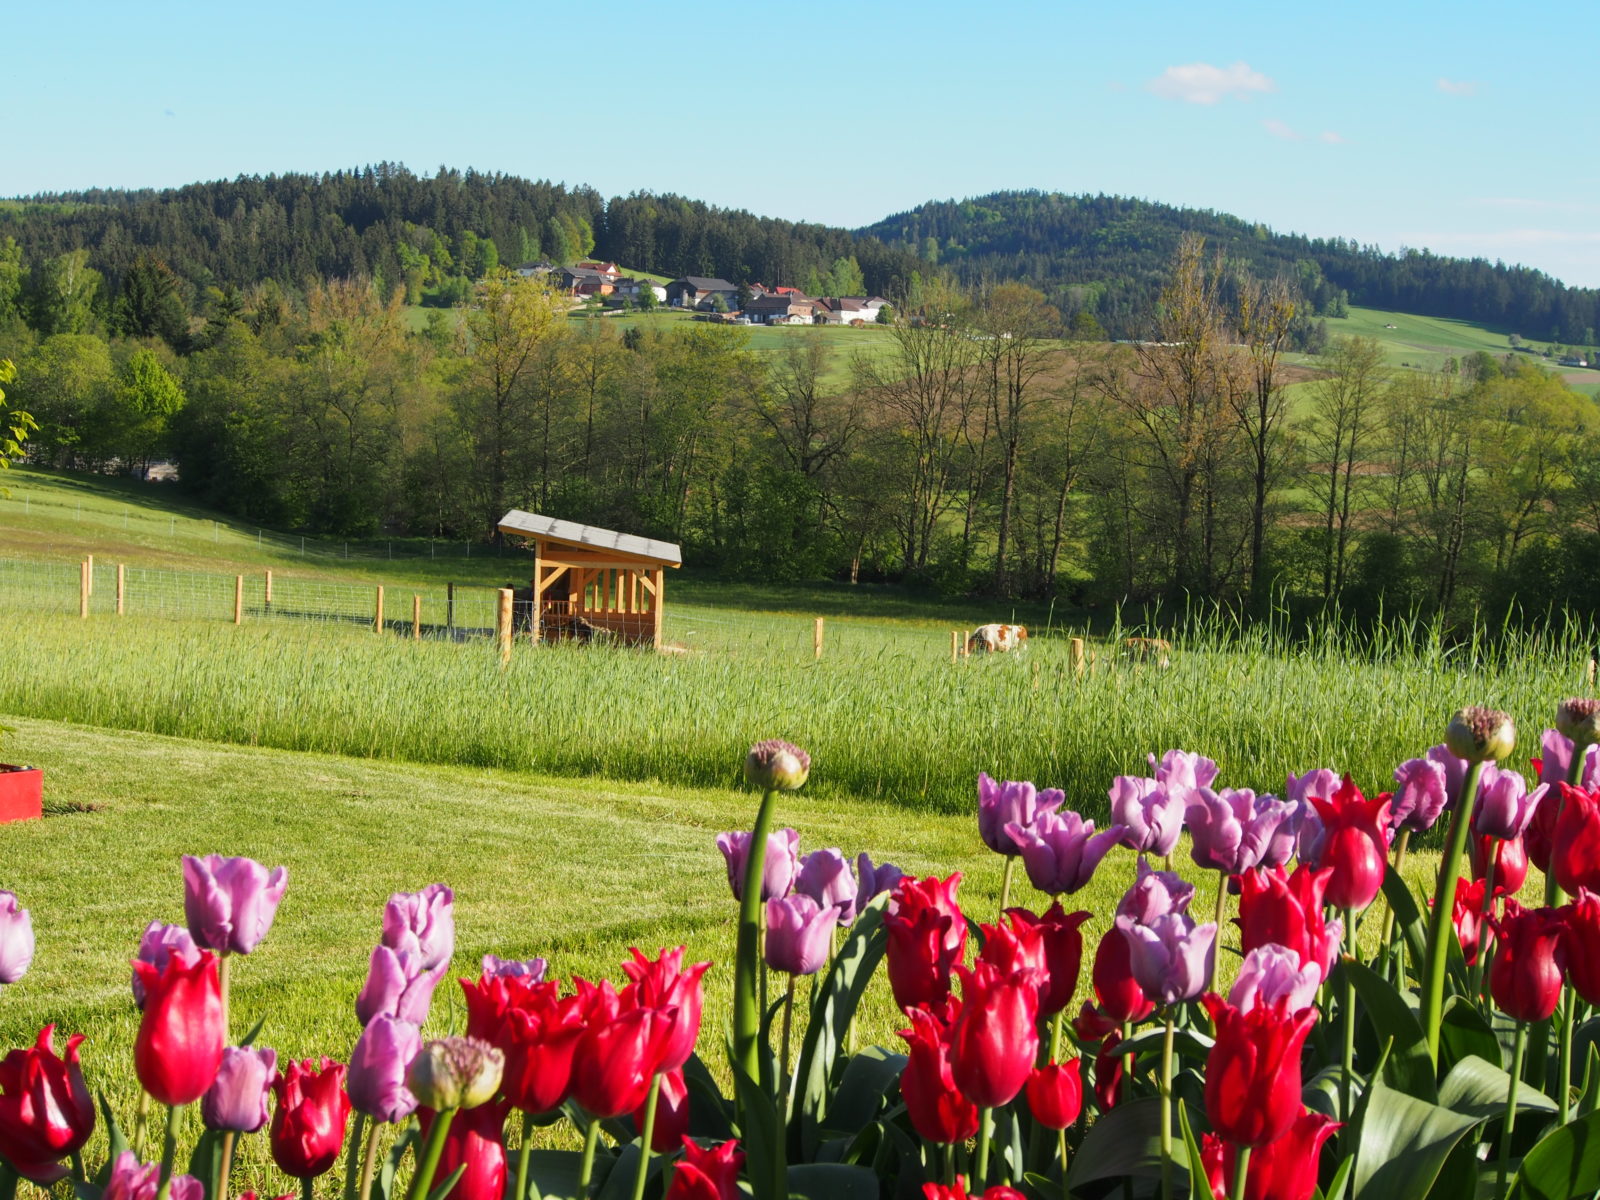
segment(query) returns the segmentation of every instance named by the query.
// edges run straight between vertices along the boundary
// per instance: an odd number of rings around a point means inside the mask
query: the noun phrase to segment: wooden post
[[[447,584],[447,600],[446,623],[447,630],[453,630],[454,600],[455,585],[452,581]]]
[[[265,571],[264,584],[264,609],[270,610],[273,600],[273,574],[270,569]]]
[[[120,616],[124,615],[125,607],[125,564],[119,562],[117,566],[116,589],[116,614]]]
[[[87,582],[88,592],[91,597],[93,593],[94,577],[94,557],[92,554],[87,556],[86,560],[87,568]]]
[[[1084,672],[1084,639],[1080,637],[1073,637],[1070,642],[1070,661],[1074,674],[1081,676]]]
[[[1588,689],[1592,691],[1596,685],[1597,664],[1595,658],[1591,657],[1588,662],[1586,675],[1587,685]]]
[[[236,626],[242,624],[244,587],[244,576],[240,573],[236,578],[233,611],[233,622]]]
[[[496,634],[499,645],[501,662],[503,666],[509,663],[512,649],[512,616],[513,594],[512,589],[503,588],[498,590],[498,602],[496,616]]]
[[[413,640],[421,640],[421,596],[414,593],[412,611],[412,628]]]
[[[80,617],[86,620],[89,615],[91,560],[85,560],[80,566]]]
[[[375,606],[374,631],[381,634],[384,630],[384,589],[382,585],[377,585],[375,589]]]
[[[657,651],[661,650],[664,604],[664,581],[665,575],[664,568],[657,567],[654,572],[655,591],[652,608],[653,616],[653,645]]]
[[[820,660],[823,652],[824,634],[824,618],[819,616],[815,620],[813,642],[815,659]]]
[[[541,639],[541,612],[543,604],[543,587],[544,561],[543,556],[544,542],[536,541],[534,545],[534,563],[532,597],[532,610],[530,616],[530,641],[537,645]]]
[[[951,659],[952,664],[957,663],[960,657],[960,644],[961,636],[959,630],[950,630],[950,637]]]

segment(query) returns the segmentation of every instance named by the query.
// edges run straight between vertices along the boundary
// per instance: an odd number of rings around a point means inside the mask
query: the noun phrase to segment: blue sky
[[[604,193],[662,190],[776,216],[856,226],[928,200],[1018,187],[1116,193],[1225,211],[1283,230],[1525,262],[1573,283],[1600,287],[1600,155],[1593,137],[1594,9],[1557,0],[1519,14],[1502,3],[1350,0],[1343,4],[1227,3],[833,3],[481,3],[458,11],[414,4],[9,4],[5,99],[0,105],[0,195],[96,186],[166,186],[239,174],[327,170],[390,159],[427,173],[441,164],[590,184]]]

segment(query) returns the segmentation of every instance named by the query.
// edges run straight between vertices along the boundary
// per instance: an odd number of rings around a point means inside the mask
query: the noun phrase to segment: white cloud
[[[1331,144],[1348,144],[1349,139],[1334,131],[1328,130],[1319,134],[1319,140],[1324,143]]]
[[[1274,137],[1285,140],[1296,141],[1303,140],[1303,136],[1282,120],[1269,119],[1262,122],[1264,128]]]
[[[1229,97],[1247,100],[1252,93],[1264,93],[1277,91],[1275,81],[1239,60],[1225,68],[1205,63],[1195,63],[1169,67],[1160,75],[1146,84],[1147,89],[1159,97],[1195,104],[1211,105]]]
[[[1438,90],[1450,95],[1461,96],[1474,96],[1479,89],[1480,85],[1477,81],[1459,81],[1441,77],[1436,80],[1436,86]]]

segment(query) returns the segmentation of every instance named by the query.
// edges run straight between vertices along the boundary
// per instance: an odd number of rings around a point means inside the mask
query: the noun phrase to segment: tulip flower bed
[[[460,982],[461,1018],[446,1037],[422,1036],[456,957],[455,893],[443,882],[389,897],[353,1008],[361,1033],[340,1053],[288,1061],[271,1050],[272,1014],[231,1046],[230,984],[269,935],[292,883],[284,869],[214,854],[183,859],[183,924],[146,927],[129,982],[141,1014],[124,1062],[141,1088],[135,1105],[97,1104],[80,1064],[81,1039],[47,1027],[0,1063],[0,1193],[19,1176],[46,1185],[69,1179],[84,1200],[224,1200],[241,1142],[257,1138],[301,1193],[374,1200],[526,1200],[530,1197],[778,1198],[1147,1196],[1310,1200],[1314,1197],[1580,1196],[1600,1188],[1600,918],[1600,700],[1566,700],[1531,758],[1533,782],[1512,767],[1516,733],[1504,712],[1469,707],[1450,719],[1443,742],[1391,767],[1385,792],[1323,767],[1288,773],[1281,797],[1228,787],[1216,762],[1184,749],[1149,755],[1149,773],[1112,780],[1105,828],[1067,809],[1062,792],[978,776],[976,837],[1005,864],[995,912],[973,911],[958,873],[917,875],[863,853],[803,848],[784,816],[812,770],[806,752],[774,740],[751,748],[744,773],[762,792],[749,826],[716,836],[738,920],[731,962],[700,958],[683,945],[632,951],[601,979],[566,972],[546,957],[485,959]],[[30,915],[8,892],[0,896],[0,983],[22,979],[35,952]],[[862,1038],[861,1006],[880,967],[903,1021],[888,1045]],[[1411,838],[1444,827],[1435,880],[1413,889],[1402,871]],[[1088,945],[1093,909],[1070,908],[1111,876],[1120,895],[1110,928]],[[1543,906],[1518,903],[1531,862],[1546,872]],[[706,1003],[715,974],[732,977],[727,1021]],[[1022,874],[1050,903],[1012,906]],[[1240,956],[1236,972],[1219,970],[1221,952]],[[105,1154],[84,1160],[97,1129]]]

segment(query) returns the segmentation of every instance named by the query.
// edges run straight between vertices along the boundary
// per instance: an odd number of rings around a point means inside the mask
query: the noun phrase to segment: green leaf
[[[103,1126],[106,1131],[108,1139],[107,1158],[101,1169],[94,1177],[94,1182],[103,1188],[109,1181],[112,1166],[123,1151],[130,1149],[129,1143],[119,1126],[108,1101],[103,1092],[97,1095],[98,1105],[102,1115]]]
[[[1354,1165],[1354,1159],[1350,1157],[1345,1157],[1340,1162],[1332,1180],[1327,1190],[1317,1192],[1318,1196],[1327,1200],[1340,1200],[1344,1197],[1349,1177]]]
[[[1174,1034],[1174,1046],[1175,1062],[1185,1059],[1205,1063],[1215,1039],[1197,1029],[1177,1029]],[[1130,1053],[1137,1055],[1159,1056],[1162,1052],[1165,1032],[1164,1025],[1150,1028],[1120,1043],[1119,1053]]]
[[[751,1078],[731,1052],[730,1059],[741,1120],[740,1139],[746,1155],[746,1173],[756,1200],[785,1200],[785,1150],[782,1125],[779,1118],[774,1097]]]
[[[1535,1145],[1523,1159],[1517,1174],[1517,1200],[1568,1200],[1589,1194],[1600,1188],[1600,1111],[1592,1112],[1550,1132]]]
[[[733,1138],[733,1105],[722,1094],[718,1085],[703,1061],[697,1054],[692,1054],[683,1069],[687,1088],[692,1097],[689,1108],[690,1119],[689,1132],[691,1136],[723,1141]]]
[[[220,1161],[222,1148],[222,1132],[214,1130],[206,1129],[201,1134],[191,1154],[186,1172],[201,1181],[209,1188],[215,1178]]]
[[[1582,1090],[1575,1111],[1575,1116],[1583,1116],[1600,1108],[1600,1046],[1591,1045],[1589,1049]]]
[[[412,1118],[406,1125],[385,1157],[374,1179],[373,1194],[376,1200],[388,1200],[395,1192],[395,1179],[407,1153],[419,1140],[420,1132],[416,1121]]]
[[[457,1166],[445,1180],[431,1189],[426,1200],[444,1200],[450,1194],[465,1172],[466,1163]]]
[[[581,1169],[582,1155],[580,1151],[566,1150],[536,1149],[529,1153],[529,1176],[540,1194],[551,1197],[569,1197],[577,1195]],[[514,1163],[509,1170],[515,1171]]]
[[[1382,886],[1382,890],[1395,916],[1395,925],[1405,941],[1408,961],[1417,969],[1426,959],[1427,930],[1425,922],[1413,894],[1402,876],[1398,874],[1392,863],[1388,867]]]
[[[1347,958],[1341,961],[1340,968],[1365,1004],[1367,1016],[1379,1038],[1392,1038],[1392,1047],[1384,1066],[1383,1079],[1390,1086],[1424,1101],[1433,1102],[1437,1096],[1433,1065],[1423,1029],[1408,1001],[1393,985],[1359,962]]]
[[[263,1030],[266,1018],[264,1017],[257,1021],[239,1044],[240,1048],[252,1046]]]
[[[1216,1200],[1210,1181],[1205,1169],[1198,1140],[1195,1136],[1189,1119],[1187,1106],[1180,1105],[1178,1114],[1189,1166],[1190,1178],[1195,1182],[1191,1190],[1191,1200]]]
[[[807,1200],[877,1200],[880,1185],[877,1175],[870,1168],[836,1163],[808,1163],[789,1167],[787,1171],[788,1195],[803,1197]]]
[[[832,1102],[832,1086],[842,1046],[861,999],[886,949],[887,937],[882,921],[888,900],[887,894],[875,898],[857,917],[824,978],[812,1006],[797,1065],[795,1081],[799,1111],[797,1158],[812,1159],[825,1129],[830,1126],[828,1110]]]
[[[834,1134],[855,1134],[872,1124],[877,1118],[887,1095],[896,1088],[907,1059],[906,1055],[892,1053],[875,1045],[855,1055],[848,1061],[827,1113],[827,1132]]]
[[[1504,1067],[1507,1061],[1502,1051],[1502,1044],[1494,1029],[1465,995],[1453,995],[1446,999],[1441,1022],[1441,1061],[1452,1065],[1472,1056]]]
[[[1095,1181],[1130,1176],[1159,1177],[1161,1170],[1161,1150],[1159,1134],[1161,1101],[1159,1097],[1144,1097],[1119,1104],[1091,1125],[1068,1170],[1068,1188],[1077,1189]]]
[[[1511,1081],[1509,1073],[1488,1061],[1472,1056],[1462,1060],[1454,1066],[1439,1089],[1438,1104],[1456,1112],[1482,1120],[1503,1116],[1505,1110]],[[1517,1088],[1517,1106],[1520,1114],[1531,1110],[1545,1113],[1555,1113],[1557,1107],[1554,1101],[1540,1091],[1523,1082]]]
[[[1465,1133],[1479,1123],[1478,1119],[1411,1096],[1376,1081],[1369,1089],[1364,1099],[1354,1178],[1354,1200],[1425,1200],[1454,1146]]]

